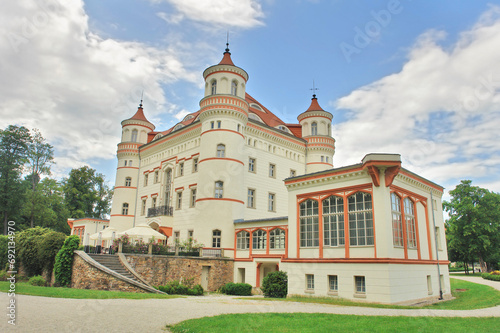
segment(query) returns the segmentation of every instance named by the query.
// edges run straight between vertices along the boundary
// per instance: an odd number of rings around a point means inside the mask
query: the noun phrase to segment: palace
[[[192,237],[203,244],[206,251],[234,259],[234,281],[247,283],[259,288],[265,275],[276,270],[285,270],[289,277],[289,293],[339,297],[389,303],[397,303],[437,297],[441,291],[446,295],[450,294],[445,237],[441,203],[443,188],[401,167],[400,155],[393,154],[369,154],[358,164],[333,169],[335,141],[331,133],[332,114],[322,109],[314,94],[308,108],[298,114],[296,125],[285,123],[246,92],[248,73],[233,63],[228,47],[221,61],[203,72],[205,87],[199,110],[188,115],[171,129],[160,131],[146,118],[142,104],[131,118],[122,121],[122,136],[117,151],[118,164],[109,226],[122,231],[139,224],[146,224],[167,236],[169,244]]]

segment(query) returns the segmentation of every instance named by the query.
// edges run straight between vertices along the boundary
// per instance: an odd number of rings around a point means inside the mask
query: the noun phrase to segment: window
[[[268,211],[273,212],[275,212],[275,194],[273,193],[268,193]]]
[[[248,189],[247,202],[247,207],[251,208],[255,208],[255,189]]]
[[[147,186],[148,184],[148,178],[149,174],[145,174],[144,177],[144,186]]]
[[[324,243],[325,246],[345,246],[344,216],[344,201],[342,197],[335,196],[331,196],[321,202],[323,203],[323,221]]]
[[[296,173],[296,170],[291,169],[290,172],[290,177],[295,177]]]
[[[266,249],[267,239],[267,232],[261,229],[257,230],[252,233],[252,244],[253,242],[252,248],[255,249]]]
[[[174,234],[174,243],[177,243],[175,244],[179,243],[180,239],[180,233],[179,231],[175,231]]]
[[[402,225],[401,206],[401,201],[400,197],[396,194],[392,192],[391,197],[392,223],[393,231],[393,242],[394,246],[399,247],[403,247],[403,229]]]
[[[338,292],[338,276],[336,275],[328,275],[328,279],[329,287],[328,287],[330,292]]]
[[[217,121],[217,128],[220,129],[221,127],[221,121]]]
[[[152,200],[152,207],[155,208],[157,203],[157,197],[153,197]]]
[[[132,129],[131,136],[131,141],[133,142],[137,142],[138,136],[138,132],[135,128],[133,131]]]
[[[311,125],[311,135],[318,135],[317,123],[315,122],[314,121]]]
[[[275,171],[276,167],[275,164],[269,164],[269,177],[274,178],[276,177],[276,169]]]
[[[221,231],[219,230],[213,230],[212,241],[212,247],[215,248],[220,248],[221,246]]]
[[[211,84],[211,94],[214,95],[216,94],[217,90],[217,81],[215,80],[213,80]]]
[[[127,203],[123,203],[122,208],[122,215],[128,215],[129,204]]]
[[[312,247],[319,246],[319,235],[318,212],[318,202],[314,200],[308,199],[300,204],[300,247]]]
[[[157,169],[154,174],[154,183],[158,183],[159,181],[159,172]]]
[[[141,211],[141,215],[145,215],[146,211],[146,209],[147,199],[143,199],[142,202]]]
[[[131,185],[131,177],[126,177],[125,181],[125,185],[126,187],[130,187]]]
[[[312,274],[306,274],[306,289],[309,290],[314,290],[314,275]]]
[[[236,81],[232,81],[231,86],[231,95],[236,96],[237,94],[237,83]]]
[[[217,198],[223,198],[223,183],[222,181],[219,181],[215,182],[215,193],[214,197]]]
[[[192,230],[188,230],[188,240],[192,241],[193,239],[194,231]]]
[[[214,129],[215,128],[214,123],[214,121],[211,121],[210,124],[211,125],[211,129]]]
[[[278,228],[271,231],[270,232],[270,248],[273,249],[284,249],[285,247],[285,231],[282,229]]]
[[[171,170],[170,168],[166,170],[165,175],[165,204],[166,206],[170,206],[171,197],[171,193],[172,175],[172,168]]]
[[[177,202],[176,209],[181,209],[182,205],[182,192],[177,192]]]
[[[364,276],[355,276],[355,289],[356,293],[366,293],[365,278]]]
[[[197,191],[196,188],[192,188],[194,189],[191,189],[191,196],[190,207],[195,207],[196,199],[196,195]]]
[[[239,133],[241,129],[241,125],[239,123],[237,126],[237,130]]]
[[[254,158],[249,158],[248,171],[250,172],[254,172],[255,174],[256,170],[256,159]]]
[[[373,218],[371,194],[362,192],[358,192],[348,197],[348,211],[349,225],[350,245],[355,246],[372,245],[374,244],[373,229]]]
[[[129,160],[129,165],[131,168],[132,164],[132,160]]]
[[[195,173],[198,171],[198,158],[194,158],[193,161],[193,168],[192,172]]]
[[[180,163],[179,164],[179,176],[183,176],[184,172],[184,163],[182,162]]]
[[[416,233],[415,218],[414,209],[414,205],[413,201],[408,198],[404,198],[404,202],[405,220],[406,228],[407,244],[408,248],[417,248]]]
[[[325,157],[326,163],[329,163],[329,157],[327,156]]]
[[[245,250],[249,249],[250,237],[250,233],[246,231],[242,231],[238,233],[237,234],[237,249],[244,250]]]
[[[124,166],[127,166],[128,161],[126,159],[124,162]]]
[[[217,145],[217,157],[220,158],[224,158],[225,156],[225,146],[224,144],[221,144]]]
[[[324,162],[324,156],[321,156],[321,162]]]

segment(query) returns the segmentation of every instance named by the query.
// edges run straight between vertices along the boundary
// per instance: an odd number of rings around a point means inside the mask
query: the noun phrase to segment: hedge
[[[74,252],[78,247],[80,242],[80,238],[76,235],[67,237],[62,247],[56,256],[54,268],[55,277],[55,281],[61,286],[69,286],[71,282],[72,269],[72,265],[74,256]]]
[[[168,294],[188,295],[192,295],[196,296],[203,295],[204,291],[201,285],[197,284],[191,288],[189,286],[182,284],[179,281],[176,280],[169,282],[168,281],[167,285],[162,286],[158,286],[157,289]]]
[[[484,280],[485,279],[496,281],[500,281],[500,271],[493,271],[495,272],[487,273],[482,273],[481,276]]]
[[[252,287],[250,284],[244,283],[235,283],[229,282],[220,288],[219,291],[222,293],[229,295],[250,296],[252,291]]]

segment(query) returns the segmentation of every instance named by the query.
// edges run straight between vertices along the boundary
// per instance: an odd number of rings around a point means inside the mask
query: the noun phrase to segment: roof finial
[[[227,31],[227,39],[225,52],[229,52],[229,31]]]
[[[313,88],[309,89],[313,91],[313,98],[317,98],[316,97],[315,91],[318,90],[319,90],[319,89],[315,87],[315,83],[313,79]]]
[[[139,108],[142,108],[143,106],[143,96],[144,90],[142,90],[141,94],[141,98]]]

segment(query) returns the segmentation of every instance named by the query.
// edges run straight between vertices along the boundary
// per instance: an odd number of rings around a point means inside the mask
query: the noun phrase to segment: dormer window
[[[314,121],[311,125],[311,135],[318,135],[317,123],[315,122]]]
[[[236,96],[237,94],[237,83],[236,81],[232,81],[231,86],[231,95]]]
[[[179,124],[174,127],[174,131],[179,129],[183,127],[185,125],[181,124]]]
[[[217,88],[217,81],[215,80],[213,80],[211,84],[211,94],[214,95],[216,94]]]

